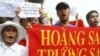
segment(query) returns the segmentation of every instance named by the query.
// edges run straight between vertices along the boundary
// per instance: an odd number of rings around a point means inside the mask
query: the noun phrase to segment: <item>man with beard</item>
[[[59,2],[61,3],[58,3],[56,7],[57,15],[59,18],[59,22],[58,22],[53,26],[62,26],[75,27],[75,26],[69,23],[69,18],[70,12],[70,8],[68,4],[64,2]]]
[[[95,10],[91,10],[91,11],[87,13],[86,18],[87,21],[89,25],[89,27],[98,27],[99,25],[100,20],[99,17],[99,13]]]

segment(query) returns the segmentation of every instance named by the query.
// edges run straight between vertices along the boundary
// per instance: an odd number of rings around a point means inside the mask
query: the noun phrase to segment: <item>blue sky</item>
[[[85,17],[87,13],[91,10],[96,10],[100,12],[100,5],[99,7],[100,3],[100,0],[45,0],[44,5],[43,4],[45,11],[46,12],[47,12],[49,16],[53,18],[53,20],[54,24],[57,20],[59,20],[56,14],[56,12],[55,8],[57,4],[58,3],[62,1],[66,2],[70,5],[71,9],[71,13],[69,20],[70,18],[70,21],[76,20],[75,19],[74,17],[75,13],[74,14],[73,16],[72,14],[73,12],[77,12],[78,12],[79,16],[79,18],[82,18],[84,22],[85,25],[88,26],[86,20],[85,21],[86,18]]]

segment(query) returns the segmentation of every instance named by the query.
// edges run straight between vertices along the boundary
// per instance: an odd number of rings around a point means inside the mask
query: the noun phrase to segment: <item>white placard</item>
[[[21,12],[19,16],[22,17],[39,17],[39,9],[41,6],[41,4],[37,3],[30,3],[26,2],[28,3],[22,3],[21,7],[20,5],[21,9]]]
[[[16,7],[11,4],[5,3],[0,2],[0,16],[5,17],[14,17],[15,13],[14,11]]]
[[[14,17],[15,15],[15,11],[16,7],[19,7],[21,3],[25,2],[25,0],[0,0],[0,16],[5,17]]]
[[[24,0],[0,0],[0,2],[9,3],[21,3],[26,1]]]

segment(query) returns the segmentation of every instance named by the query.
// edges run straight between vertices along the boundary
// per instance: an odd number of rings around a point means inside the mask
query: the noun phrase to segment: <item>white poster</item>
[[[0,2],[9,3],[21,3],[26,1],[24,0],[0,0]]]
[[[39,17],[39,9],[41,6],[41,4],[35,3],[24,3],[20,6],[21,8],[20,18],[21,17]]]
[[[15,9],[20,6],[21,3],[25,2],[25,0],[0,0],[0,16],[5,17],[14,17],[15,15]]]
[[[5,3],[0,2],[0,16],[5,17],[14,17],[15,13],[16,12],[14,12],[16,7],[11,4]]]

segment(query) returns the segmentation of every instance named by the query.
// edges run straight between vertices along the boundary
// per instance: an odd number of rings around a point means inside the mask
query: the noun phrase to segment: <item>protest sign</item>
[[[13,5],[8,3],[4,3],[0,2],[0,16],[5,17],[14,17],[15,13],[14,11],[16,7]]]
[[[14,17],[15,15],[15,9],[20,6],[21,3],[26,2],[23,0],[0,0],[0,16],[5,17]]]
[[[39,17],[39,7],[40,9],[41,5],[37,3],[22,3],[20,7],[21,7],[21,10],[20,17]]]
[[[21,3],[25,1],[26,0],[0,0],[0,2],[6,3]],[[18,5],[19,4],[17,4],[17,5]]]

